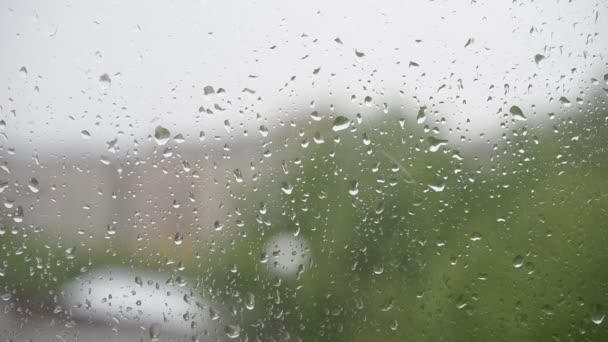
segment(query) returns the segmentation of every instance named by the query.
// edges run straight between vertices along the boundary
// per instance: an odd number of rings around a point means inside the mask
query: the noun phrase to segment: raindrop
[[[255,297],[252,293],[248,292],[245,296],[245,307],[249,310],[253,310],[255,307]]]
[[[143,281],[141,277],[140,276],[136,276],[134,280],[136,284],[140,287],[144,286],[143,285]]]
[[[339,116],[335,118],[335,119],[332,126],[332,130],[335,132],[340,131],[346,129],[350,126],[351,122],[349,119],[343,116]]]
[[[75,258],[76,247],[70,247],[65,250],[65,255],[68,260],[71,260]]]
[[[281,190],[286,194],[291,194],[293,190],[293,186],[288,182],[282,182],[281,186]]]
[[[157,324],[152,324],[149,329],[149,334],[151,341],[158,341],[160,337],[160,326]]]
[[[429,147],[430,152],[437,152],[440,148],[448,143],[448,141],[443,139],[439,139],[434,137],[428,137],[427,140],[430,145],[430,149]]]
[[[358,194],[359,190],[359,183],[355,180],[354,180],[350,182],[348,191],[350,195],[355,196]]]
[[[176,143],[180,144],[184,142],[185,140],[185,139],[182,134],[180,134],[176,135],[173,139]]]
[[[418,124],[422,124],[426,119],[426,107],[424,106],[420,108],[417,114],[417,122]]]
[[[28,71],[26,67],[24,66],[22,66],[19,71],[20,74],[23,78],[27,77],[28,73]]]
[[[177,245],[181,245],[183,241],[183,236],[181,232],[176,232],[174,239],[174,243]]]
[[[539,66],[542,66],[544,59],[545,61],[545,56],[540,54],[536,54],[534,58],[535,63]]]
[[[521,121],[525,121],[526,119],[526,117],[524,115],[522,110],[517,106],[512,106],[510,109],[510,113],[511,113],[514,119]]]
[[[155,130],[154,137],[155,140],[158,145],[165,145],[168,141],[170,138],[171,134],[169,130],[161,126],[157,126]]]
[[[34,193],[38,193],[39,191],[39,183],[37,179],[35,178],[31,178],[28,184],[30,191]]]
[[[233,172],[233,174],[237,183],[241,183],[243,182],[243,178],[242,173],[240,169],[235,169]]]
[[[204,91],[204,95],[210,95],[215,93],[215,91],[213,87],[208,85],[209,86],[205,86],[203,90]]]
[[[259,131],[262,136],[265,137],[268,135],[268,131],[269,132],[267,127],[263,125],[262,124],[259,128]]]
[[[322,114],[317,111],[313,111],[310,115],[311,118],[315,121],[320,121],[324,116],[324,114]]]
[[[520,268],[523,266],[524,260],[523,256],[520,255],[516,255],[518,256],[515,256],[512,262],[512,264],[514,268]]]
[[[235,339],[239,337],[241,332],[241,330],[240,326],[236,325],[227,325],[225,328],[225,332],[228,337],[232,339]]]
[[[383,274],[384,270],[384,268],[382,264],[376,264],[375,266],[374,264],[372,271],[375,275],[379,275]]]
[[[91,135],[90,134],[87,130],[82,130],[81,133],[81,137],[84,139],[90,139]]]
[[[110,235],[115,235],[116,233],[116,229],[112,226],[108,224],[106,227],[106,231],[107,235],[112,236]]]
[[[107,73],[103,73],[99,78],[98,82],[101,89],[105,90],[109,89],[111,85],[111,81],[110,77]]]
[[[445,184],[441,183],[437,184],[430,184],[428,185],[433,191],[438,192],[442,192],[445,188]]]
[[[13,218],[14,222],[19,223],[21,223],[23,220],[24,215],[22,206],[17,206],[17,207],[13,215]]]
[[[480,241],[482,237],[480,233],[476,232],[473,232],[470,237],[470,240],[473,241]]]
[[[605,318],[605,313],[602,306],[598,304],[594,304],[592,308],[592,313],[591,318],[593,323],[597,325],[598,325],[602,324]]]
[[[569,101],[566,97],[560,97],[559,101],[560,101],[561,104],[565,107],[570,107],[571,105],[570,99]]]

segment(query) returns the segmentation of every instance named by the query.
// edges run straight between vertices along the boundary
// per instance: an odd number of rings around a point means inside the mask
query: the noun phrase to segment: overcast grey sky
[[[29,154],[34,148],[69,151],[68,146],[105,149],[105,142],[117,137],[124,150],[133,146],[133,139],[144,140],[159,124],[194,140],[202,129],[212,135],[225,135],[224,121],[228,119],[236,137],[244,130],[256,130],[262,120],[270,127],[280,119],[291,120],[308,113],[300,110],[313,101],[353,105],[343,115],[370,114],[387,102],[392,109],[403,105],[414,114],[422,104],[439,112],[433,119],[445,118],[451,128],[470,120],[468,127],[471,136],[498,131],[501,108],[504,113],[513,103],[521,106],[530,121],[545,119],[546,112],[558,110],[562,95],[573,102],[592,88],[591,77],[600,79],[606,71],[608,5],[603,1],[339,1],[264,1],[256,2],[216,1],[11,1],[0,4],[0,38],[3,48],[0,64],[3,85],[0,89],[0,115],[5,121],[8,146]],[[222,96],[202,96],[204,86],[226,89]],[[210,115],[198,112],[199,107],[213,108],[215,103],[226,110]],[[112,79],[109,88],[98,80],[105,73]],[[80,131],[88,130],[93,138],[83,142]],[[361,105],[365,96],[372,96],[371,106]],[[545,56],[538,64],[535,55]]]

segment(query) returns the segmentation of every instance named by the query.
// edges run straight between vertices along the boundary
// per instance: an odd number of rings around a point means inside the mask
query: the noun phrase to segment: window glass
[[[144,1],[7,1],[0,6],[0,338],[9,341],[599,341],[608,340],[608,224],[608,5],[603,0],[467,1],[187,1],[154,2]]]

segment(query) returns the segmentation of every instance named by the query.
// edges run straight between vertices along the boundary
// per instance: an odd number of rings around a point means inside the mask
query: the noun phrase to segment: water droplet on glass
[[[240,326],[236,325],[227,325],[224,330],[226,334],[229,338],[234,339],[238,338],[240,336],[241,330]]]
[[[81,137],[84,139],[90,139],[91,135],[90,134],[87,130],[82,130],[81,133]]]
[[[37,179],[35,178],[31,178],[28,184],[30,191],[34,193],[38,193],[39,191],[39,183]]]
[[[152,324],[149,329],[149,336],[151,341],[158,341],[160,337],[160,326],[157,324]]]
[[[245,296],[245,307],[249,310],[253,310],[255,307],[255,297],[252,293],[248,292]]]
[[[241,183],[243,182],[243,178],[242,173],[240,169],[235,169],[233,172],[233,174],[237,183]]]
[[[101,89],[105,90],[109,89],[111,85],[111,81],[110,77],[106,72],[99,77],[99,85]]]
[[[522,110],[517,106],[512,106],[510,109],[510,113],[511,113],[514,119],[521,121],[525,121],[526,119],[526,117],[524,115]]]
[[[288,182],[282,182],[281,186],[281,190],[286,194],[291,194],[293,190],[293,186]]]
[[[25,78],[26,76],[27,78],[28,72],[28,71],[26,67],[24,66],[22,66],[19,71],[20,75]]]
[[[114,235],[116,234],[116,230],[114,226],[108,224],[106,227],[106,231],[107,235],[112,236],[110,235]]]
[[[183,236],[181,232],[176,232],[174,239],[174,243],[177,245],[181,245],[183,241]]]
[[[259,128],[259,131],[262,136],[265,137],[268,135],[268,131],[269,132],[267,127],[263,125],[262,124]]]
[[[570,107],[571,105],[570,99],[569,101],[566,97],[560,97],[559,101],[560,101],[561,104],[565,107]]]
[[[598,304],[594,304],[592,307],[592,313],[591,318],[593,323],[597,325],[598,325],[602,324],[605,318],[605,311],[604,311],[602,306]]]
[[[204,95],[210,95],[215,93],[215,91],[213,87],[208,85],[209,86],[205,86],[203,90],[204,91]]]
[[[343,116],[339,116],[335,118],[335,119],[332,126],[332,130],[335,132],[340,131],[346,129],[350,126],[351,122],[349,119]]]
[[[470,239],[472,241],[480,241],[482,237],[480,233],[476,232],[475,232],[471,234]]]
[[[430,145],[430,149],[429,147],[430,152],[437,152],[440,148],[448,143],[448,141],[443,139],[439,139],[434,137],[428,137],[427,140]]]
[[[20,206],[17,206],[17,207],[14,213],[13,214],[13,218],[14,222],[19,223],[21,223],[23,220],[24,215],[23,210],[24,209]]]
[[[536,54],[534,58],[535,63],[539,66],[542,66],[544,59],[545,61],[545,56],[540,54]]]
[[[158,145],[165,145],[168,141],[170,138],[171,134],[169,130],[161,126],[157,126],[155,130],[154,137],[155,140]]]
[[[320,121],[324,116],[324,114],[320,113],[317,111],[313,111],[310,115],[311,118],[315,121]]]
[[[176,143],[180,144],[184,142],[185,140],[185,139],[182,134],[177,134],[173,139]]]
[[[375,266],[374,264],[372,271],[375,275],[379,275],[383,274],[384,270],[384,268],[382,264],[376,264]]]
[[[75,258],[76,247],[70,247],[65,250],[65,255],[66,259],[71,260]]]
[[[445,188],[445,184],[441,183],[437,184],[428,184],[429,188],[436,192],[442,192]]]
[[[144,286],[143,285],[143,281],[141,277],[140,276],[136,276],[134,279],[135,283],[140,287]]]
[[[426,106],[425,108],[424,106],[420,108],[417,114],[417,123],[419,124],[423,123],[426,119]]]
[[[514,268],[520,268],[523,266],[524,260],[523,256],[520,255],[516,255],[518,256],[515,256],[512,262],[512,264]]]
[[[359,183],[355,180],[349,182],[349,189],[348,191],[350,195],[355,196],[358,194],[359,190]]]

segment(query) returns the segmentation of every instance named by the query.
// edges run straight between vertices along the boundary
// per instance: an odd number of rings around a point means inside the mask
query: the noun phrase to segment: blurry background
[[[183,341],[318,341],[605,340],[608,336],[605,318],[608,302],[608,178],[608,63],[608,5],[603,1],[576,2],[547,0],[500,2],[481,1],[295,2],[88,2],[6,1],[0,5],[0,72],[4,83],[0,89],[0,337],[12,341]]]

